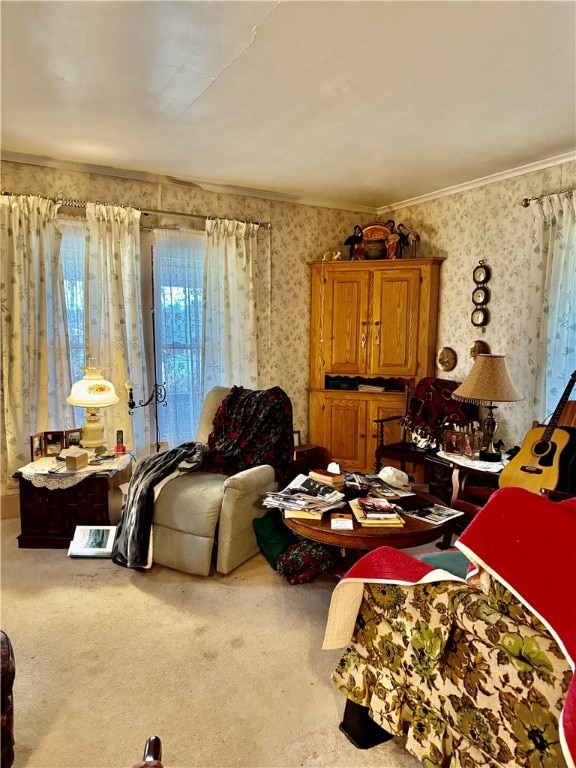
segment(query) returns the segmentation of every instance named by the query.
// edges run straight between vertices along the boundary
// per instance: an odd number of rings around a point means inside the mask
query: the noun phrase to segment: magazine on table
[[[431,504],[427,506],[417,509],[408,510],[404,509],[402,511],[404,515],[427,521],[435,525],[439,525],[464,514],[463,512],[438,504]]]
[[[76,526],[74,536],[69,546],[68,552],[68,556],[73,557],[91,557],[110,558],[112,555],[112,549],[117,531],[117,526]]]
[[[415,495],[413,491],[409,488],[400,488],[387,484],[378,474],[345,473],[346,483],[350,487],[358,489],[376,497],[391,499],[397,499]]]
[[[369,518],[388,519],[395,519],[397,516],[396,510],[392,503],[386,499],[382,498],[366,496],[368,497],[360,497],[356,500],[364,516]]]
[[[377,516],[368,516],[363,512],[357,499],[353,499],[349,501],[350,508],[356,519],[361,526],[365,526],[387,528],[400,528],[404,526],[405,522],[401,515],[394,511],[393,515],[389,517],[388,515],[384,518]]]
[[[344,506],[344,494],[332,487],[318,482],[304,474],[298,474],[283,491],[273,492],[268,492],[262,503],[267,507],[294,510],[305,510],[320,515],[326,511]]]

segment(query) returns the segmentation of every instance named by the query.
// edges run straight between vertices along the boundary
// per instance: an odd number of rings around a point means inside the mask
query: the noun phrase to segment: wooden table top
[[[389,546],[399,549],[414,547],[436,541],[452,526],[457,518],[435,525],[402,513],[406,525],[400,528],[372,526],[361,526],[353,516],[353,530],[332,529],[330,511],[318,519],[284,519],[284,523],[298,535],[311,540],[343,548],[371,550],[381,546]],[[417,495],[433,503],[445,505],[440,500],[429,494],[418,491]],[[336,512],[350,512],[349,508],[342,508]]]

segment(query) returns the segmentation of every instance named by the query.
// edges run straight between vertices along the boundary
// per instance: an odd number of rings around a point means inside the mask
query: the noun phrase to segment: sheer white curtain
[[[187,230],[176,230],[155,229],[154,234],[154,312],[156,336],[156,363],[158,384],[165,384],[167,407],[160,407],[158,411],[161,440],[167,440],[171,447],[194,439],[203,401],[202,381],[203,327],[204,233]]]
[[[103,375],[113,383],[120,398],[118,405],[102,409],[107,445],[112,446],[116,443],[115,430],[124,430],[124,443],[140,455],[147,455],[150,447],[149,413],[147,408],[137,409],[132,417],[128,414],[127,394],[123,384],[130,379],[138,392],[147,390],[147,381],[142,316],[139,211],[131,208],[87,203],[86,213],[89,244],[88,277],[86,283],[86,304],[88,316],[86,346],[88,357],[104,368]]]
[[[205,299],[204,322],[204,364],[203,379],[204,393],[214,385],[231,386],[235,384],[254,389],[258,386],[256,287],[255,279],[257,254],[257,224],[221,219],[206,221]]]
[[[532,395],[536,419],[543,421],[553,413],[576,365],[576,191],[547,196],[533,201],[530,207],[533,212],[532,240],[534,256],[532,264],[532,288],[533,294],[530,341],[530,361],[533,374],[534,388]]]
[[[72,380],[75,381],[83,377],[83,369],[86,364],[85,355],[85,329],[87,318],[85,304],[85,285],[87,270],[87,256],[86,239],[87,231],[85,219],[59,217],[58,224],[62,237],[60,248],[65,297],[67,312],[67,322]],[[84,409],[75,409],[76,415],[76,426],[83,425],[85,414]]]
[[[68,351],[67,319],[60,256],[61,235],[56,222],[56,206],[49,200],[32,196],[7,196],[0,196],[1,226],[1,265],[3,278],[1,282],[2,406],[2,468],[3,488],[15,488],[14,481],[9,479],[18,468],[30,461],[30,435],[38,431],[74,427],[72,408],[65,402],[71,386],[71,375]]]

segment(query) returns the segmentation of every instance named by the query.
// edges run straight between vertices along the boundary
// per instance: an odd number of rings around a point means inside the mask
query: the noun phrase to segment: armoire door
[[[324,368],[327,373],[338,375],[360,375],[368,371],[368,340],[369,328],[368,319],[370,272],[361,270],[355,271],[328,271],[325,276],[323,310],[323,327],[325,364]]]
[[[420,315],[419,311],[421,274],[419,268],[375,269],[372,299],[372,312],[369,374],[383,376],[415,376],[418,371],[418,342],[420,330]],[[427,334],[427,328],[421,331]]]

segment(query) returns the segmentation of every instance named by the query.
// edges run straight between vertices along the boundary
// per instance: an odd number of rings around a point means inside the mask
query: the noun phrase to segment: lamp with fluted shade
[[[504,355],[479,354],[469,374],[463,383],[453,391],[452,396],[455,400],[470,402],[488,407],[488,414],[483,423],[484,436],[488,438],[488,445],[480,451],[479,458],[484,461],[501,462],[501,454],[494,446],[493,439],[499,423],[495,418],[493,411],[497,406],[493,403],[504,402],[517,402],[526,398],[516,389],[509,375]]]
[[[71,393],[67,398],[67,402],[74,406],[86,408],[86,422],[82,430],[81,446],[95,448],[97,453],[101,452],[105,444],[104,431],[104,426],[100,418],[99,408],[113,405],[119,402],[119,398],[112,383],[104,379],[102,375],[102,367],[92,365],[90,361],[88,366],[84,368],[84,377],[72,385]]]

